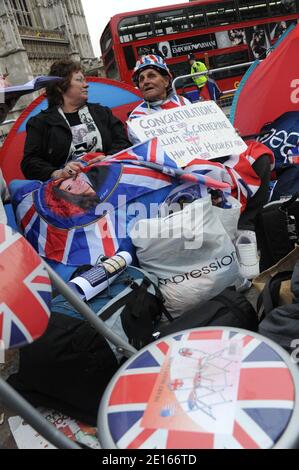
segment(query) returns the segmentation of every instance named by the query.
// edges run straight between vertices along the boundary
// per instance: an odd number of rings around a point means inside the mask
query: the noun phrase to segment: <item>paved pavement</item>
[[[0,399],[0,448],[9,449],[15,449],[17,448],[14,440],[11,434],[8,423],[8,418],[17,414],[14,411],[8,410]],[[8,351],[5,356],[5,364],[1,365],[0,363],[0,376],[5,379],[13,373],[17,371],[18,363],[18,351]]]

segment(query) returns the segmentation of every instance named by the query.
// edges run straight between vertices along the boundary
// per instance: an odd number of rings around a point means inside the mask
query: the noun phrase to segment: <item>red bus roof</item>
[[[177,4],[171,4],[167,6],[156,7],[152,8],[138,10],[127,12],[117,14],[112,17],[113,18],[121,17],[126,16],[134,16],[135,14],[146,13],[165,11],[180,9],[186,7],[193,7],[197,5],[207,4],[214,3],[219,3],[219,0],[198,0],[196,1]],[[221,0],[222,4],[232,0]]]
[[[127,17],[134,16],[146,13],[159,12],[167,11],[184,8],[190,8],[199,5],[206,4],[219,3],[219,0],[196,0],[198,1],[189,2],[178,4],[171,4],[167,6],[156,7],[152,8],[137,10],[120,13],[113,15],[110,19],[109,24],[111,20],[116,23],[122,18]],[[232,0],[221,0],[222,4]],[[107,24],[101,36],[101,39],[107,27]]]

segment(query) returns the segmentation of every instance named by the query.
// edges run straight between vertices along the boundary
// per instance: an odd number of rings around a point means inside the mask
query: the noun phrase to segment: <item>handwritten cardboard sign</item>
[[[237,133],[223,112],[214,101],[205,101],[154,113],[134,119],[128,123],[131,129],[141,142],[157,136],[167,154],[180,166],[184,166],[195,158],[200,158],[208,160],[230,155],[243,153],[247,147],[245,143]]]

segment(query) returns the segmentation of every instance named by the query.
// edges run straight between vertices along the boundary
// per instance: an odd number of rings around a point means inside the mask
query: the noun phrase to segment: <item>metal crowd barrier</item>
[[[182,75],[175,78],[172,83],[172,88],[174,93],[176,93],[177,84],[179,80],[188,79],[186,78],[191,78],[203,75],[212,75],[218,72],[240,68],[247,66],[249,67],[254,62],[253,61],[233,65],[232,66],[228,66],[212,69],[202,72],[198,72],[191,74]],[[236,89],[232,89],[230,90],[226,90],[222,91],[222,96],[217,102],[221,107],[226,106],[230,106]]]

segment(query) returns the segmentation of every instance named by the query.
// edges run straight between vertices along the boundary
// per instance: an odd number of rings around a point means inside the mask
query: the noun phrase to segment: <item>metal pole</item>
[[[10,119],[12,120],[3,121],[5,122],[0,123],[0,126],[3,126],[15,123],[17,121],[14,119]]]
[[[81,449],[80,446],[68,438],[61,432],[56,429],[54,425],[50,424],[37,410],[18,393],[7,383],[0,377],[0,396],[7,407],[15,411],[19,415],[40,434],[56,447],[66,449]]]
[[[176,93],[176,82],[182,79],[189,78],[196,76],[207,75],[214,74],[212,73],[222,71],[240,68],[245,66],[249,66],[254,62],[252,61],[240,64],[236,64],[231,66],[227,66],[209,70],[202,72],[198,72],[191,74],[183,75],[175,78],[172,83],[172,88],[174,93]]]
[[[100,319],[95,312],[90,309],[87,304],[83,302],[61,278],[57,274],[45,261],[44,263],[47,271],[49,275],[51,281],[54,286],[71,304],[77,311],[83,315],[90,324],[92,324],[98,333],[103,336],[117,347],[119,352],[123,353],[126,357],[130,357],[138,352],[137,350],[124,340],[116,334],[109,329],[105,324],[105,322]]]

